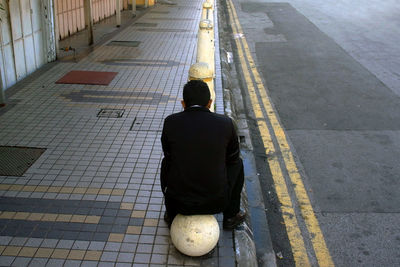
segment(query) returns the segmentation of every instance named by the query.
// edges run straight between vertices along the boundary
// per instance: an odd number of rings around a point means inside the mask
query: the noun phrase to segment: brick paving
[[[159,183],[160,162],[162,158],[160,138],[163,119],[172,113],[181,111],[180,101],[183,86],[187,79],[189,67],[195,60],[196,36],[202,2],[198,0],[176,0],[177,5],[158,5],[148,11],[131,25],[118,32],[110,41],[136,41],[139,46],[103,44],[78,62],[58,62],[10,90],[15,90],[9,100],[12,104],[6,111],[0,113],[0,146],[8,146],[12,149],[41,148],[46,150],[37,158],[29,158],[34,162],[22,176],[0,176],[0,266],[223,266],[235,266],[234,244],[231,231],[221,231],[221,236],[213,256],[206,259],[193,258],[181,255],[171,244],[168,228],[162,218],[164,211],[162,194]],[[57,80],[72,70],[119,72],[109,85],[55,84]],[[217,112],[223,112],[221,80],[217,78]],[[222,216],[217,214],[217,218],[221,224]]]

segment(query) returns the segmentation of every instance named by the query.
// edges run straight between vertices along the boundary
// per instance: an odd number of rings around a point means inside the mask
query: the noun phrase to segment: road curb
[[[231,33],[226,31],[227,27],[226,22],[226,14],[218,12],[219,26],[219,31],[222,80],[224,97],[224,108],[225,114],[232,118],[236,124],[241,143],[241,154],[243,159],[245,176],[245,183],[242,195],[242,207],[249,215],[245,223],[239,228],[234,231],[235,247],[237,266],[242,267],[257,266],[276,267],[276,259],[269,230],[268,222],[266,216],[263,196],[254,158],[249,129],[240,88],[239,81],[233,77],[238,77],[233,61],[232,56],[228,51],[232,51],[231,42]],[[219,2],[219,5],[223,4]]]

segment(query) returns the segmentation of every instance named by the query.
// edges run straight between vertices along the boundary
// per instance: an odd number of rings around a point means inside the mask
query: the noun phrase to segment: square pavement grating
[[[125,110],[123,109],[101,109],[97,115],[97,117],[112,118],[121,118],[123,115]]]
[[[160,132],[162,131],[163,119],[161,118],[155,118],[139,117],[135,117],[135,118],[130,128],[130,131],[139,131],[156,132]]]
[[[0,146],[0,176],[22,176],[31,165],[44,153],[45,149],[41,148],[18,147],[4,146]]]
[[[140,43],[140,41],[112,41],[108,43],[107,46],[116,46],[133,47],[138,47]]]

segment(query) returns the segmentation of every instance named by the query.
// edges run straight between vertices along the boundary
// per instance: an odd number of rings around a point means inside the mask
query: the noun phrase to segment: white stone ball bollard
[[[212,250],[216,245],[219,239],[220,231],[218,223],[213,215],[194,215],[186,216],[179,214],[174,218],[171,226],[170,233],[172,241],[176,249],[177,249],[182,253],[189,256],[201,256],[206,254]]]

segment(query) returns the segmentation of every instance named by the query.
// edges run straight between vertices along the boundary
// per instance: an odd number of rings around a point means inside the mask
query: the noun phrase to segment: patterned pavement
[[[163,119],[170,114],[181,110],[180,102],[183,84],[187,81],[189,66],[195,62],[196,36],[202,2],[198,0],[175,0],[176,5],[157,5],[96,49],[78,62],[66,61],[57,62],[15,86],[7,110],[0,111],[0,146],[5,147],[0,152],[0,157],[10,159],[17,153],[21,163],[14,168],[25,168],[23,174],[18,176],[8,176],[0,172],[0,266],[236,266],[232,231],[222,231],[218,245],[212,257],[199,259],[183,256],[171,244],[168,228],[162,218],[164,211],[162,194],[159,183],[159,172],[162,153],[160,138]],[[119,72],[109,85],[55,84],[57,80],[72,70]],[[217,65],[217,112],[223,113],[222,85]],[[24,153],[31,148],[39,148],[40,154]],[[222,216],[218,214],[217,218],[221,224]]]

